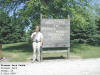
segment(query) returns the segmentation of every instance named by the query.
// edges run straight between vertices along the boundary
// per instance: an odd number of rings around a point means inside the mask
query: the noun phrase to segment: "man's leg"
[[[36,43],[34,41],[32,45],[33,47],[33,63],[36,59]]]
[[[40,63],[40,43],[38,43],[38,49],[37,47],[38,54],[37,59]]]

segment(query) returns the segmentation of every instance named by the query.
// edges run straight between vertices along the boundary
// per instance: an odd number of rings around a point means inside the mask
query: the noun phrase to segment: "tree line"
[[[95,45],[99,45],[100,43],[100,23],[100,7],[98,3],[94,3],[94,0],[0,0],[0,42],[5,43],[10,43],[23,41],[27,41],[30,39],[28,39],[31,33],[34,31],[35,25],[40,25],[40,16],[41,12],[42,14],[45,18],[58,18],[63,19],[67,18],[68,14],[70,16],[71,32],[71,44],[78,43],[87,43]],[[27,33],[26,31],[27,29]]]

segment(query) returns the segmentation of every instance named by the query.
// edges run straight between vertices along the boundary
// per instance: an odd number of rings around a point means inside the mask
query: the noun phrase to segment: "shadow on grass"
[[[32,43],[24,42],[26,43],[18,43],[12,44],[8,46],[4,45],[3,51],[15,52],[16,54],[16,50],[18,52],[24,52],[28,53],[26,52],[32,53],[33,51],[32,47]],[[61,59],[65,59],[65,57],[61,56],[56,56],[58,57],[54,56],[56,57],[52,56],[53,57],[49,56],[51,57],[43,57],[43,60],[48,60]],[[45,47],[44,51],[47,50],[56,50],[61,49],[59,50],[64,49],[66,48],[51,48],[53,49],[48,48],[46,49]]]
[[[33,51],[32,47],[32,43],[27,43],[29,42],[25,43],[24,43],[16,45],[16,43],[13,47],[13,43],[11,46],[5,47],[2,49],[5,51],[15,51],[15,50],[23,52],[32,52]],[[46,51],[52,50],[50,51],[54,50],[52,51],[61,50],[67,50],[67,48],[61,47],[57,48],[44,48],[41,50]]]
[[[5,51],[15,51],[15,50],[23,52],[32,52],[33,51],[32,48],[32,44],[30,43],[23,43],[19,45],[9,46],[2,49]]]
[[[58,56],[60,57],[56,56],[58,57],[43,57],[43,60],[50,60],[61,59],[67,59],[63,56]]]
[[[43,57],[43,60],[51,60],[62,59],[66,59],[66,57],[62,56],[52,57],[54,56],[50,57]],[[32,61],[34,59],[29,59]]]
[[[72,45],[71,46],[71,52],[76,53],[76,51],[78,51],[87,50],[89,48],[87,46],[89,45],[85,44],[74,44]],[[88,48],[86,49],[84,48]]]

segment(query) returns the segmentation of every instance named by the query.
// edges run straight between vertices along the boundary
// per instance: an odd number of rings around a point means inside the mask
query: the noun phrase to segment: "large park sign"
[[[43,33],[44,39],[43,47],[70,47],[70,23],[69,19],[42,19],[41,22],[41,32]]]
[[[41,18],[41,27],[40,28],[42,29],[40,29],[43,34],[44,38],[43,43],[43,48],[56,48],[60,49],[61,48],[66,48],[64,49],[68,48],[67,53],[68,58],[69,58],[70,52],[70,20],[68,19],[49,19]]]

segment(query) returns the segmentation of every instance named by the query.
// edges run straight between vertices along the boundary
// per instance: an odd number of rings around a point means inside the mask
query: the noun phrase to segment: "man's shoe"
[[[41,62],[40,59],[37,59],[38,62]]]
[[[36,60],[32,61],[32,63],[36,62],[34,61]]]

